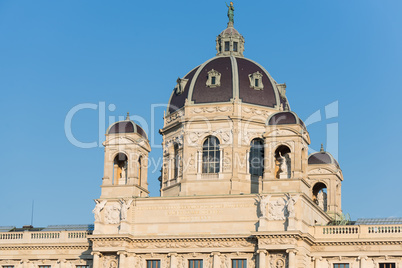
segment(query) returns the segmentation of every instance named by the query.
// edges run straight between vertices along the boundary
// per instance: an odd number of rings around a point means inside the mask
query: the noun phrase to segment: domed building
[[[310,138],[306,125],[290,107],[286,94],[286,85],[277,83],[261,65],[243,56],[245,39],[233,26],[233,3],[229,7],[229,23],[216,39],[217,56],[199,65],[177,80],[171,95],[160,134],[163,138],[163,161],[160,179],[160,197],[149,197],[147,175],[148,155],[151,150],[146,132],[129,117],[110,126],[106,132],[104,170],[100,196],[93,211],[95,218],[94,226],[52,226],[38,230],[30,229],[0,228],[0,264],[5,268],[186,268],[287,268],[378,268],[402,267],[402,221],[369,220],[361,219],[353,223],[343,215],[341,204],[342,171],[336,159],[323,149],[308,156]]]

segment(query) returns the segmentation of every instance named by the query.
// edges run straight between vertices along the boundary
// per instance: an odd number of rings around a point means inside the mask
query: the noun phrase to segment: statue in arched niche
[[[327,205],[327,195],[323,190],[322,188],[318,193],[317,195],[317,199],[318,205],[322,210],[326,211]]]
[[[290,167],[291,163],[290,158],[288,153],[283,153],[280,151],[279,150],[277,160],[279,164],[279,171],[278,169],[280,179],[285,178],[289,178],[290,172]]]
[[[121,167],[121,178],[122,178],[126,179],[127,177],[128,164],[127,161],[124,161],[124,162]]]

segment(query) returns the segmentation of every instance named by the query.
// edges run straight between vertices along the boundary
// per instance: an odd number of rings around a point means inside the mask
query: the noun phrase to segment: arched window
[[[176,142],[174,145],[174,178],[176,179],[178,178],[179,168],[179,154],[178,149],[179,151],[178,145]]]
[[[313,187],[313,200],[322,210],[327,211],[327,188],[325,184],[321,182],[317,182]]]
[[[125,181],[123,182],[126,183],[127,176],[128,170],[128,161],[127,156],[123,153],[118,153],[114,159],[114,164],[113,169],[114,167],[113,178],[113,184],[117,185],[118,183],[119,185],[119,180]]]
[[[276,166],[276,171],[275,169],[276,177],[279,179],[286,179],[291,177],[291,162],[290,155],[291,151],[288,147],[284,145],[280,145],[276,150],[275,152],[275,156],[276,162],[275,160]]]
[[[216,137],[212,136],[209,136],[205,141],[203,145],[203,163],[202,168],[203,166],[202,172],[205,173],[219,173],[220,169],[220,154],[219,141]]]
[[[138,185],[141,186],[142,169],[142,156],[140,156],[138,160]]]
[[[258,138],[257,139],[253,139],[251,142],[250,148],[249,163],[249,170],[251,175],[262,176],[263,176],[264,170],[264,142],[262,139]]]

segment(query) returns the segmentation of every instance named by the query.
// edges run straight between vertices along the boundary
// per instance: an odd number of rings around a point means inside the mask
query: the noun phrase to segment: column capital
[[[211,251],[211,256],[220,256],[221,254],[221,253],[217,251],[213,251],[212,253]]]
[[[91,252],[91,255],[101,257],[102,255],[102,253],[98,252]]]
[[[298,250],[294,249],[288,249],[287,248],[286,253],[294,253],[296,255],[298,252]]]
[[[178,255],[177,252],[171,252],[167,254],[168,257],[177,256]]]
[[[120,255],[127,257],[128,255],[129,254],[125,251],[119,251],[118,250],[117,255],[121,256]]]
[[[267,255],[270,253],[266,250],[262,249],[258,249],[256,253],[259,254],[263,254]]]

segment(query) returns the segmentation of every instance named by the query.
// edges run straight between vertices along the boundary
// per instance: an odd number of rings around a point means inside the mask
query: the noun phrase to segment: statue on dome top
[[[234,10],[233,1],[232,3],[231,1],[229,6],[226,2],[226,4],[228,8],[228,14],[227,14],[229,19],[229,23],[232,23],[233,25],[234,21]]]

